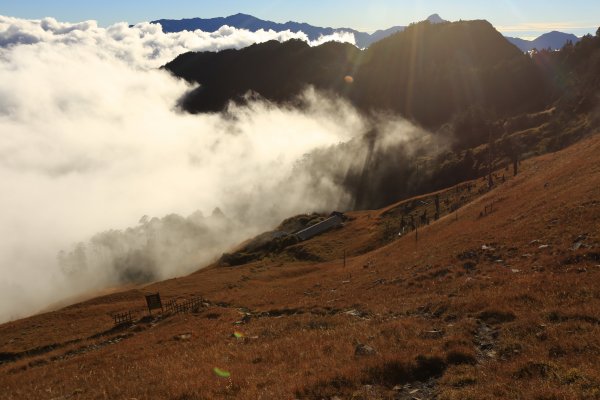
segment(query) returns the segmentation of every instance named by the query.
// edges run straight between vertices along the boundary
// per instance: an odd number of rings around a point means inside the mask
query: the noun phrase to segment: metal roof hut
[[[295,234],[302,242],[316,236],[329,230],[343,225],[343,220],[341,216],[336,214],[323,221],[300,231]]]

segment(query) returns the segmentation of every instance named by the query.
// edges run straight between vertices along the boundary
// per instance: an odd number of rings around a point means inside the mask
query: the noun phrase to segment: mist
[[[75,24],[60,23],[53,19],[29,21],[0,16],[0,238],[0,323],[49,308],[56,303],[89,292],[129,282],[143,282],[183,275],[202,267],[239,242],[277,225],[282,219],[299,213],[353,208],[357,200],[347,184],[373,152],[363,145],[363,135],[380,125],[376,148],[413,150],[426,134],[404,121],[374,121],[359,114],[351,105],[339,99],[327,97],[309,88],[298,98],[303,107],[278,106],[255,97],[243,106],[232,104],[220,114],[189,115],[176,108],[179,100],[194,87],[156,68],[185,51],[239,48],[256,42],[297,38],[308,40],[303,33],[250,32],[226,27],[212,34],[197,31],[165,35],[156,24],[139,24],[130,29],[125,23],[101,29],[92,21]],[[319,40],[354,40],[343,35]]]

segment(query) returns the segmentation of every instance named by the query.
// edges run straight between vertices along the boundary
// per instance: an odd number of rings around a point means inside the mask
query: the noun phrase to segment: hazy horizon
[[[168,5],[155,1],[143,2],[131,1],[124,5],[113,0],[97,4],[80,4],[71,0],[62,0],[50,3],[37,0],[31,0],[4,5],[1,14],[26,19],[39,19],[50,17],[74,23],[89,20],[98,21],[100,26],[106,27],[122,21],[132,24],[161,19],[206,18],[224,17],[240,13],[249,14],[261,19],[281,23],[292,21],[323,27],[349,28],[370,33],[395,26],[402,26],[422,20],[435,13],[450,21],[461,20],[486,19],[506,36],[532,39],[553,30],[574,34],[579,37],[589,33],[594,35],[599,23],[593,19],[593,15],[600,15],[600,5],[578,0],[567,3],[555,1],[532,1],[524,4],[506,0],[497,4],[483,4],[470,0],[460,2],[424,1],[398,2],[386,0],[366,3],[355,1],[304,2],[294,1],[283,2],[262,0],[250,2],[236,1],[225,1],[216,3],[181,0],[171,1]]]

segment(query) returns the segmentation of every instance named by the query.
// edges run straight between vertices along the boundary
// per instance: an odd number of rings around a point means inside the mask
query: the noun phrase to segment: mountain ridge
[[[238,13],[226,17],[202,18],[198,17],[179,19],[159,19],[150,22],[161,24],[163,31],[167,33],[188,30],[192,31],[198,29],[209,32],[213,32],[225,25],[241,29],[247,29],[254,31],[261,29],[278,31],[289,30],[293,32],[303,31],[313,42],[322,36],[331,35],[335,33],[346,32],[354,34],[357,47],[366,48],[378,41],[407,28],[403,25],[398,25],[383,29],[379,29],[371,33],[366,32],[347,27],[336,28],[315,26],[304,22],[298,22],[290,20],[282,23],[261,19],[245,13]],[[581,39],[572,34],[556,31],[552,31],[541,35],[533,41],[516,37],[504,36],[508,41],[516,46],[523,52],[527,52],[535,48],[539,50],[544,49],[558,50],[569,41],[576,43]],[[431,15],[425,20],[435,24],[448,22],[436,13]]]
[[[493,103],[498,112],[517,106],[510,98],[532,99],[543,90],[536,80],[533,62],[508,42],[486,21],[462,21],[444,24],[418,23],[382,40],[365,50],[360,50],[351,45],[332,42],[312,48],[300,41],[282,43],[270,42],[251,46],[245,49],[215,53],[185,53],[166,65],[166,69],[180,77],[202,85],[184,100],[184,108],[191,112],[219,111],[229,102],[250,92],[256,92],[270,100],[285,102],[298,95],[303,87],[311,85],[320,90],[331,91],[350,100],[362,110],[393,111],[433,129],[446,122],[458,110],[464,110],[475,104],[486,106]],[[456,85],[455,75],[461,70],[463,85]],[[412,51],[417,41],[423,50],[414,56]],[[452,95],[443,97],[435,96],[439,90],[446,90]],[[343,81],[346,75],[353,75],[353,84]],[[415,70],[414,65],[421,66]],[[410,85],[414,90],[408,91]]]
[[[580,41],[580,38],[573,34],[556,31],[552,31],[541,35],[535,39],[531,40],[505,36],[507,40],[519,48],[521,51],[526,52],[530,51],[534,49],[540,50],[545,49],[556,50],[560,50],[563,46],[569,42],[575,44]]]
[[[280,31],[289,30],[293,32],[304,32],[310,40],[316,40],[323,36],[327,36],[336,33],[348,32],[354,34],[356,43],[359,48],[365,48],[378,41],[392,34],[406,29],[406,26],[394,26],[386,29],[378,30],[372,33],[359,31],[355,29],[342,27],[343,28],[320,27],[301,22],[289,21],[282,23],[261,19],[248,14],[240,13],[224,17],[218,17],[205,19],[197,17],[177,20],[167,19],[162,19],[151,21],[151,23],[160,24],[165,33],[177,32],[185,30],[192,31],[198,29],[209,32],[213,32],[226,25],[241,29],[247,29],[253,31],[260,30],[258,29]],[[447,22],[437,14],[433,14],[426,19],[432,23],[440,23]]]

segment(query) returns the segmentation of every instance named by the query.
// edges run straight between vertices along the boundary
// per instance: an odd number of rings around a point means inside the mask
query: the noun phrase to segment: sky
[[[290,21],[306,22],[316,26],[347,27],[368,32],[397,25],[404,25],[424,19],[431,14],[437,13],[447,20],[487,19],[500,31],[508,36],[534,38],[543,33],[555,30],[571,33],[581,36],[588,33],[594,34],[600,23],[600,1],[582,0],[517,0],[499,0],[492,2],[477,0],[451,1],[445,0],[251,0],[220,0],[216,1],[182,0],[104,0],[100,3],[77,0],[0,0],[0,15],[34,19],[53,17],[61,21],[78,22],[86,20],[97,20],[102,27],[124,21],[132,24],[159,19],[176,19],[198,17],[206,18],[232,15],[240,12],[253,15],[259,18],[282,22]]]

